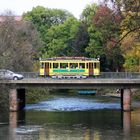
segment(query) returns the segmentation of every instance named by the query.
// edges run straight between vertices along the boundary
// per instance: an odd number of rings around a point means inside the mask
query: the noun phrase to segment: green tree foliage
[[[44,51],[47,53],[44,53],[44,57],[48,57],[63,56],[72,56],[73,54],[72,55],[73,45],[74,40],[75,42],[75,37],[78,30],[79,22],[78,23],[77,19],[73,18],[68,18],[70,19],[67,19],[64,23],[57,25],[52,26],[48,31],[46,35],[46,39],[48,43],[47,46],[48,44],[48,50]]]
[[[93,22],[93,18],[96,13],[96,12],[98,8],[97,4],[93,3],[94,4],[87,5],[83,11],[81,15],[81,21],[85,23],[85,25],[86,23],[88,27],[91,26]]]
[[[51,33],[50,28],[57,28],[52,26],[58,26],[56,25],[62,24],[69,18],[74,18],[74,16],[67,11],[65,10],[55,9],[45,8],[41,6],[38,6],[34,8],[33,7],[32,11],[25,13],[23,15],[24,20],[29,21],[31,21],[35,26],[39,32],[41,36],[42,41],[44,42],[44,46],[41,51],[41,56],[43,55],[47,56],[46,54],[48,50],[49,45],[47,45],[51,42],[48,42],[48,32]],[[60,41],[58,46],[63,45],[61,41]],[[54,42],[55,44],[55,41]]]
[[[18,22],[13,19],[13,16],[9,15],[11,16],[5,16],[5,20],[4,21],[0,23],[0,64],[0,68],[4,68],[9,69],[16,71],[28,71],[33,69],[33,60],[36,56],[37,54],[37,50],[41,44],[39,37],[38,39],[38,34],[35,29],[30,23],[26,22]]]
[[[88,45],[90,37],[89,36],[87,25],[83,22],[80,22],[79,27],[78,25],[78,30],[75,36],[75,41],[73,41],[73,45],[70,46],[73,46],[71,51],[72,51],[73,56],[84,56],[88,57],[88,55],[85,51],[85,49]]]
[[[30,11],[26,13],[23,14],[23,16],[24,20],[28,20],[32,22],[34,25],[35,23],[35,25],[40,32],[44,31],[43,32],[43,33],[53,25],[57,25],[65,22],[69,17],[73,17],[73,15],[69,13],[69,12],[65,10],[55,9],[45,8],[41,6],[38,6],[34,8],[33,7],[32,11]]]
[[[96,4],[90,4],[92,5],[87,5],[87,6],[83,11],[81,17],[81,21],[87,25],[87,30],[89,38],[89,42],[87,47],[85,48],[87,49],[85,49],[88,54],[89,57],[93,57],[95,58],[99,56],[100,54],[101,56],[102,50],[102,41],[101,41],[102,39],[101,32],[97,30],[93,23],[93,18],[95,15],[97,11],[98,7]]]

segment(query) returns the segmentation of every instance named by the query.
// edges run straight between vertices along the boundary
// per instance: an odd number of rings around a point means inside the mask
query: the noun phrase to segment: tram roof
[[[54,61],[61,60],[59,61],[63,60],[61,61],[66,60],[73,60],[71,61],[75,60],[86,61],[99,61],[99,60],[94,58],[80,57],[52,57],[54,58],[50,58],[40,59],[40,61]]]

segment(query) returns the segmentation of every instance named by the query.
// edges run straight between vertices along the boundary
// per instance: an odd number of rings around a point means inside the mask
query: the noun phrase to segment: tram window
[[[53,68],[58,68],[58,63],[53,63]]]
[[[41,63],[40,66],[41,69],[43,69],[45,65],[44,63]]]
[[[60,63],[60,68],[68,68],[68,63]]]
[[[86,63],[86,67],[88,70],[88,63]]]
[[[94,63],[94,69],[98,68],[97,67],[97,63]]]
[[[78,68],[78,63],[70,63],[70,67],[71,69],[75,69]]]
[[[51,69],[52,65],[50,62],[50,67]]]
[[[81,68],[85,68],[85,63],[79,63],[80,70]]]

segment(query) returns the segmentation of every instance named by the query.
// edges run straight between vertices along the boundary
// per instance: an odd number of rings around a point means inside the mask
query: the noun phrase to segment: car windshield
[[[14,72],[7,70],[8,73],[13,74]]]

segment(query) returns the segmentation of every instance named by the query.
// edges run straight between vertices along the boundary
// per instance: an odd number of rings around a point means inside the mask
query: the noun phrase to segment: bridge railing
[[[100,78],[106,79],[104,78],[115,79],[140,79],[140,73],[138,72],[101,72],[99,76],[95,77],[98,78],[99,78],[102,79]]]
[[[94,77],[94,78],[99,79],[140,79],[140,73],[138,72],[101,72],[99,76]],[[26,78],[39,78],[39,73],[37,72],[18,72],[18,73],[23,75],[25,79]]]
[[[18,72],[18,74],[20,74],[24,76],[24,78],[38,78],[39,77],[39,73],[37,72]]]

